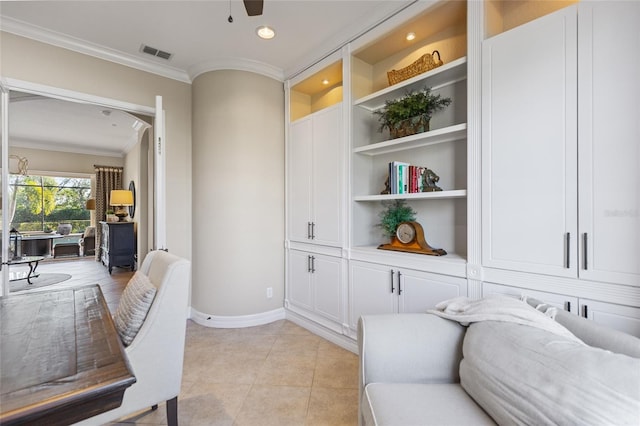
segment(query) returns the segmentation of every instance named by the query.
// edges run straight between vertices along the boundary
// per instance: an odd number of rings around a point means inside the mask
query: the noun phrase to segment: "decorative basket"
[[[404,120],[395,127],[390,130],[390,135],[392,139],[394,139],[409,136],[415,134],[429,131],[430,125],[430,120],[422,115],[421,116],[417,116],[410,119]]]
[[[440,57],[439,51],[435,50],[430,54],[425,54],[408,66],[398,70],[392,70],[387,73],[389,85],[393,85],[440,66],[444,64]],[[437,60],[433,59],[435,54],[437,54]]]

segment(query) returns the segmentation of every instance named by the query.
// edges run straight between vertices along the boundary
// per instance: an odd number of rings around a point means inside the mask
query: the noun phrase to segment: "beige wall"
[[[282,307],[284,296],[284,92],[282,83],[260,75],[241,71],[213,71],[198,76],[193,83],[193,196],[194,200],[193,221],[193,280],[192,307],[199,312],[219,316],[239,316],[267,312]],[[267,300],[266,287],[273,287],[273,297]]]
[[[166,164],[167,186],[167,246],[172,253],[191,259],[191,85],[92,57],[3,32],[0,36],[0,75],[4,78],[11,78],[117,100],[150,107],[155,106],[155,95],[162,95],[166,117],[167,160]]]
[[[55,151],[15,147],[9,147],[9,154],[14,154],[28,159],[28,167],[29,171],[46,172],[67,172],[94,175],[94,165],[124,166],[123,158],[117,157],[70,153]]]

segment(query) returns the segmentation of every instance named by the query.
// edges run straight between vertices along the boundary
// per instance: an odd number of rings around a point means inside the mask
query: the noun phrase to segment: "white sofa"
[[[77,423],[84,425],[101,425],[145,409],[157,408],[157,404],[167,401],[167,425],[177,425],[177,398],[181,387],[190,283],[190,262],[174,255],[163,251],[152,251],[146,255],[139,272],[147,276],[156,289],[156,294],[143,324],[130,345],[124,348],[137,382],[125,391],[122,405],[118,408]]]
[[[587,344],[565,342],[556,336],[548,338],[548,332],[519,324],[508,324],[491,321],[465,326],[433,314],[404,314],[363,316],[359,322],[360,388],[359,425],[466,425],[501,424],[558,424],[569,418],[569,424],[640,424],[640,339],[598,325],[590,321],[562,311],[554,319]],[[555,348],[568,348],[580,354],[576,359],[569,357],[567,365],[559,366],[552,362],[546,365],[530,354],[521,352],[528,350],[546,356],[549,352],[553,357]],[[609,397],[593,390],[594,384],[603,377],[612,382],[616,392],[622,388],[622,396]],[[470,365],[479,354],[485,354],[481,366],[473,375],[460,365]],[[505,341],[502,331],[495,332],[494,326],[515,329],[514,339]],[[550,399],[549,405],[536,406],[535,400],[546,397]],[[502,379],[510,374],[516,378],[515,383],[503,383]],[[520,334],[525,342],[533,335],[533,344],[523,342],[521,350]],[[559,369],[571,370],[566,380]],[[594,378],[583,372],[587,369],[600,376]],[[491,329],[481,336],[477,334],[483,329]],[[590,364],[588,358],[594,356],[596,360]],[[583,352],[588,356],[586,361],[582,359]],[[563,398],[573,398],[568,404]],[[560,406],[554,407],[554,398]]]

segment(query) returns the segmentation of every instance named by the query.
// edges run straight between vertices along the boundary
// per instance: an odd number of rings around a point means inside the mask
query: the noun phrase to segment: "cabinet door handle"
[[[391,293],[395,293],[394,280],[395,271],[392,269],[390,272],[391,291]]]
[[[585,233],[583,233],[583,264],[584,270],[587,270],[587,258],[588,260],[587,250],[588,244],[587,246],[588,239],[588,235],[585,231]]]
[[[315,239],[315,222],[311,222],[311,239]]]
[[[569,269],[570,267],[570,243],[571,239],[570,234],[568,231],[565,235],[565,268]]]
[[[402,286],[401,277],[402,275],[400,271],[397,271],[398,277],[398,294],[401,295],[402,293]]]
[[[315,273],[315,256],[311,256],[311,273]]]
[[[570,312],[571,312],[571,303],[570,301],[566,301],[565,304],[565,311]]]
[[[307,265],[309,274],[311,271],[311,257],[312,256],[308,255],[308,260]]]
[[[308,222],[307,233],[307,238],[310,239],[311,239],[311,222]]]
[[[587,305],[583,305],[583,317],[588,319],[588,307]]]

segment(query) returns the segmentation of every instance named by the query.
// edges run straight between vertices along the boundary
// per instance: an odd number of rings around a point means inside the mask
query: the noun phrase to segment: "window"
[[[70,223],[72,227],[71,233],[82,233],[90,223],[90,211],[85,209],[86,201],[91,195],[91,179],[80,177],[36,176],[10,175],[10,226],[21,232],[38,231],[56,231],[60,223]]]

